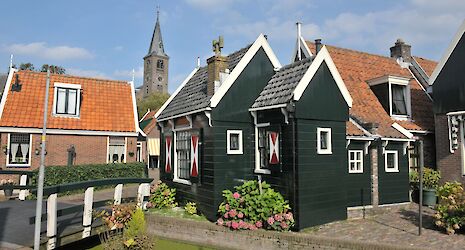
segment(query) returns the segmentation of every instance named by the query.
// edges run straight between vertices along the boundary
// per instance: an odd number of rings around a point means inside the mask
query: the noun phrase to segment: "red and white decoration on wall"
[[[191,176],[193,177],[197,177],[198,175],[198,152],[199,136],[197,135],[192,135],[191,138]]]
[[[272,164],[278,164],[279,162],[279,136],[278,132],[269,132],[268,137],[269,135],[269,140],[270,156],[269,163]]]
[[[166,155],[165,172],[167,173],[171,172],[171,154],[172,140],[171,136],[166,136],[165,139],[165,153],[166,151],[165,157]]]

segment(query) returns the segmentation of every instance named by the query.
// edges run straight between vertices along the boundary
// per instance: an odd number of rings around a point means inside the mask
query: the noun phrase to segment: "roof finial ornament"
[[[9,67],[10,69],[13,68],[13,54],[11,54],[10,57],[10,63]]]
[[[135,83],[135,70],[133,67],[132,72],[132,82]]]
[[[213,53],[214,51],[216,56],[221,55],[221,50],[224,46],[224,41],[223,36],[219,36],[219,39],[218,40],[214,40],[212,41]]]
[[[156,8],[157,10],[157,22],[159,20],[160,8],[160,7],[158,4]]]

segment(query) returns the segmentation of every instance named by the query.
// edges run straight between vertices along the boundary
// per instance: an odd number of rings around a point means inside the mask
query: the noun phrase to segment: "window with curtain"
[[[30,153],[31,147],[30,138],[30,134],[14,133],[16,134],[10,134],[9,151],[9,157],[8,164],[12,164],[29,165],[30,163]]]
[[[64,88],[58,87],[56,91],[56,104],[55,111],[56,109],[56,114],[69,115],[77,115],[78,113],[78,103],[79,91],[78,89]]]
[[[402,85],[397,85],[393,84],[391,85],[392,97],[392,114],[395,115],[408,115],[407,111],[407,107],[406,100],[407,100],[406,95],[407,91],[406,90],[406,86]]]
[[[126,148],[125,141],[125,137],[109,137],[108,154],[108,162],[111,163],[124,163],[125,161],[125,146]]]
[[[190,179],[191,145],[191,131],[180,131],[176,133],[176,157],[177,161],[176,168],[177,178],[186,180]]]

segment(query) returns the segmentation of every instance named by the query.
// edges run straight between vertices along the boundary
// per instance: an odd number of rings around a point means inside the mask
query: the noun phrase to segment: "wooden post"
[[[122,194],[123,184],[118,184],[118,186],[117,184],[115,188],[114,199],[114,205],[120,205],[121,203]]]
[[[88,187],[85,192],[84,203],[83,220],[83,224],[84,230],[83,228],[82,238],[90,237],[91,233],[92,215],[93,197],[93,193],[94,189],[93,187]]]
[[[19,193],[19,200],[23,201],[25,200],[27,195],[28,195],[28,190],[22,189],[21,189]],[[29,176],[25,175],[21,175],[20,180],[20,186],[26,186],[27,184],[27,177]]]
[[[56,248],[56,244],[57,222],[57,194],[52,194],[48,197],[47,202],[47,234],[48,240],[47,249],[52,249]]]
[[[138,192],[137,201],[137,205],[138,207],[143,208],[144,201],[144,197],[149,196],[150,194],[150,184],[148,183],[142,183],[139,185]]]

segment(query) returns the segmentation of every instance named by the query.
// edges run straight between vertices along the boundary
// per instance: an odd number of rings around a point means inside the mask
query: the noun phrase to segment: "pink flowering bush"
[[[267,182],[262,182],[261,193],[258,181],[249,181],[240,186],[236,186],[234,192],[227,190],[223,191],[224,200],[220,205],[218,210],[220,217],[217,221],[218,225],[227,227],[233,230],[254,230],[262,228],[270,230],[285,231],[290,230],[294,224],[294,219],[288,203],[279,192],[274,191]]]

